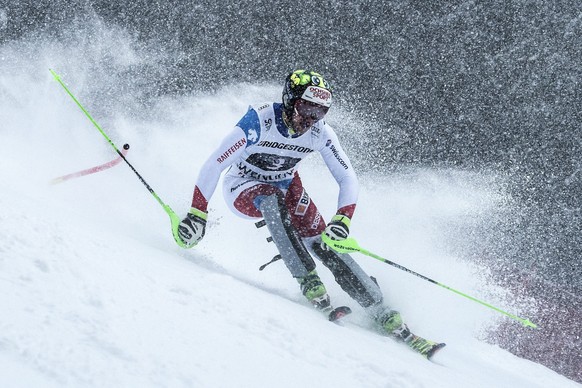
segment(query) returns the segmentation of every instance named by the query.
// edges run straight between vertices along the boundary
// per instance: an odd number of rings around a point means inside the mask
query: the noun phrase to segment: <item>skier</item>
[[[325,311],[332,309],[329,296],[315,268],[314,256],[330,269],[339,285],[366,310],[382,331],[405,342],[412,348],[427,357],[443,346],[412,334],[398,312],[384,306],[382,293],[375,280],[368,276],[348,254],[338,254],[322,241],[321,235],[325,234],[334,241],[347,238],[358,195],[358,181],[354,170],[333,129],[324,119],[332,103],[332,91],[327,81],[318,73],[306,70],[296,70],[286,77],[281,103],[265,103],[252,106],[206,161],[199,174],[194,191],[191,209],[179,226],[179,236],[187,248],[196,245],[204,236],[208,213],[207,207],[222,172],[228,168],[223,185],[223,195],[233,213],[248,219],[264,219],[283,260],[293,276],[298,280],[302,293],[315,308]],[[314,151],[320,153],[339,186],[338,209],[327,225],[306,191],[296,170],[300,161]]]

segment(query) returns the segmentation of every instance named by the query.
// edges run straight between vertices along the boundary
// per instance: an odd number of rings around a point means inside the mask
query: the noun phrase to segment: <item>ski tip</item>
[[[428,352],[426,356],[429,360],[440,350],[446,346],[446,344],[444,343],[440,343],[438,344],[437,344]]]
[[[350,308],[346,306],[341,306],[336,308],[335,308],[330,312],[328,316],[329,320],[333,322],[338,320],[351,313],[352,312]]]

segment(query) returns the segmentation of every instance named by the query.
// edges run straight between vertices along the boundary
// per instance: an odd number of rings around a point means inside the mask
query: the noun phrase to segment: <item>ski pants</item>
[[[355,300],[364,307],[373,307],[380,306],[383,298],[382,293],[375,281],[366,274],[350,255],[338,253],[332,250],[321,249],[321,234],[325,229],[326,224],[314,203],[304,189],[299,175],[295,173],[294,177],[288,181],[268,183],[253,179],[226,175],[223,184],[223,193],[226,201],[232,212],[243,218],[251,219],[266,218],[267,224],[283,260],[293,276],[297,278],[304,277],[316,267],[310,253],[314,254],[333,274],[339,285]]]

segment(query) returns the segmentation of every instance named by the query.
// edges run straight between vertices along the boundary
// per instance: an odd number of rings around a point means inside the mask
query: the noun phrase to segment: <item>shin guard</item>
[[[330,269],[334,276],[336,281],[346,293],[365,308],[378,305],[382,302],[383,296],[379,287],[348,254],[339,254],[332,250],[325,250],[321,247],[319,242],[313,242],[312,247],[314,252],[324,265]]]
[[[315,262],[304,245],[298,233],[291,225],[291,220],[282,196],[276,194],[272,194],[262,199],[259,208],[265,220],[267,226],[283,260],[294,278],[306,277],[308,273],[315,269]]]

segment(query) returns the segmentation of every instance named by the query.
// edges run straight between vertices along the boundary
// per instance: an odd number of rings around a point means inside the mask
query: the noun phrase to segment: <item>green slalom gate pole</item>
[[[356,240],[352,238],[348,238],[344,240],[336,241],[332,240],[324,234],[322,238],[324,242],[335,250],[340,253],[348,253],[359,252],[365,255],[373,258],[423,279],[455,293],[489,308],[509,317],[510,318],[519,322],[524,326],[528,327],[537,328],[537,325],[526,319],[517,316],[502,310],[492,305],[473,297],[427,277],[389,260],[381,257],[359,246]]]
[[[51,69],[49,70],[55,79],[63,88],[76,104],[99,131],[107,141],[114,149],[117,153],[126,163],[136,175],[168,215],[170,217],[172,232],[174,239],[179,246],[183,248],[189,248],[180,240],[178,233],[178,226],[180,222],[180,218],[176,214],[170,207],[169,205],[165,204],[152,188],[137,171],[129,162],[124,155],[112,141],[76,98],[66,86],[58,75]]]

